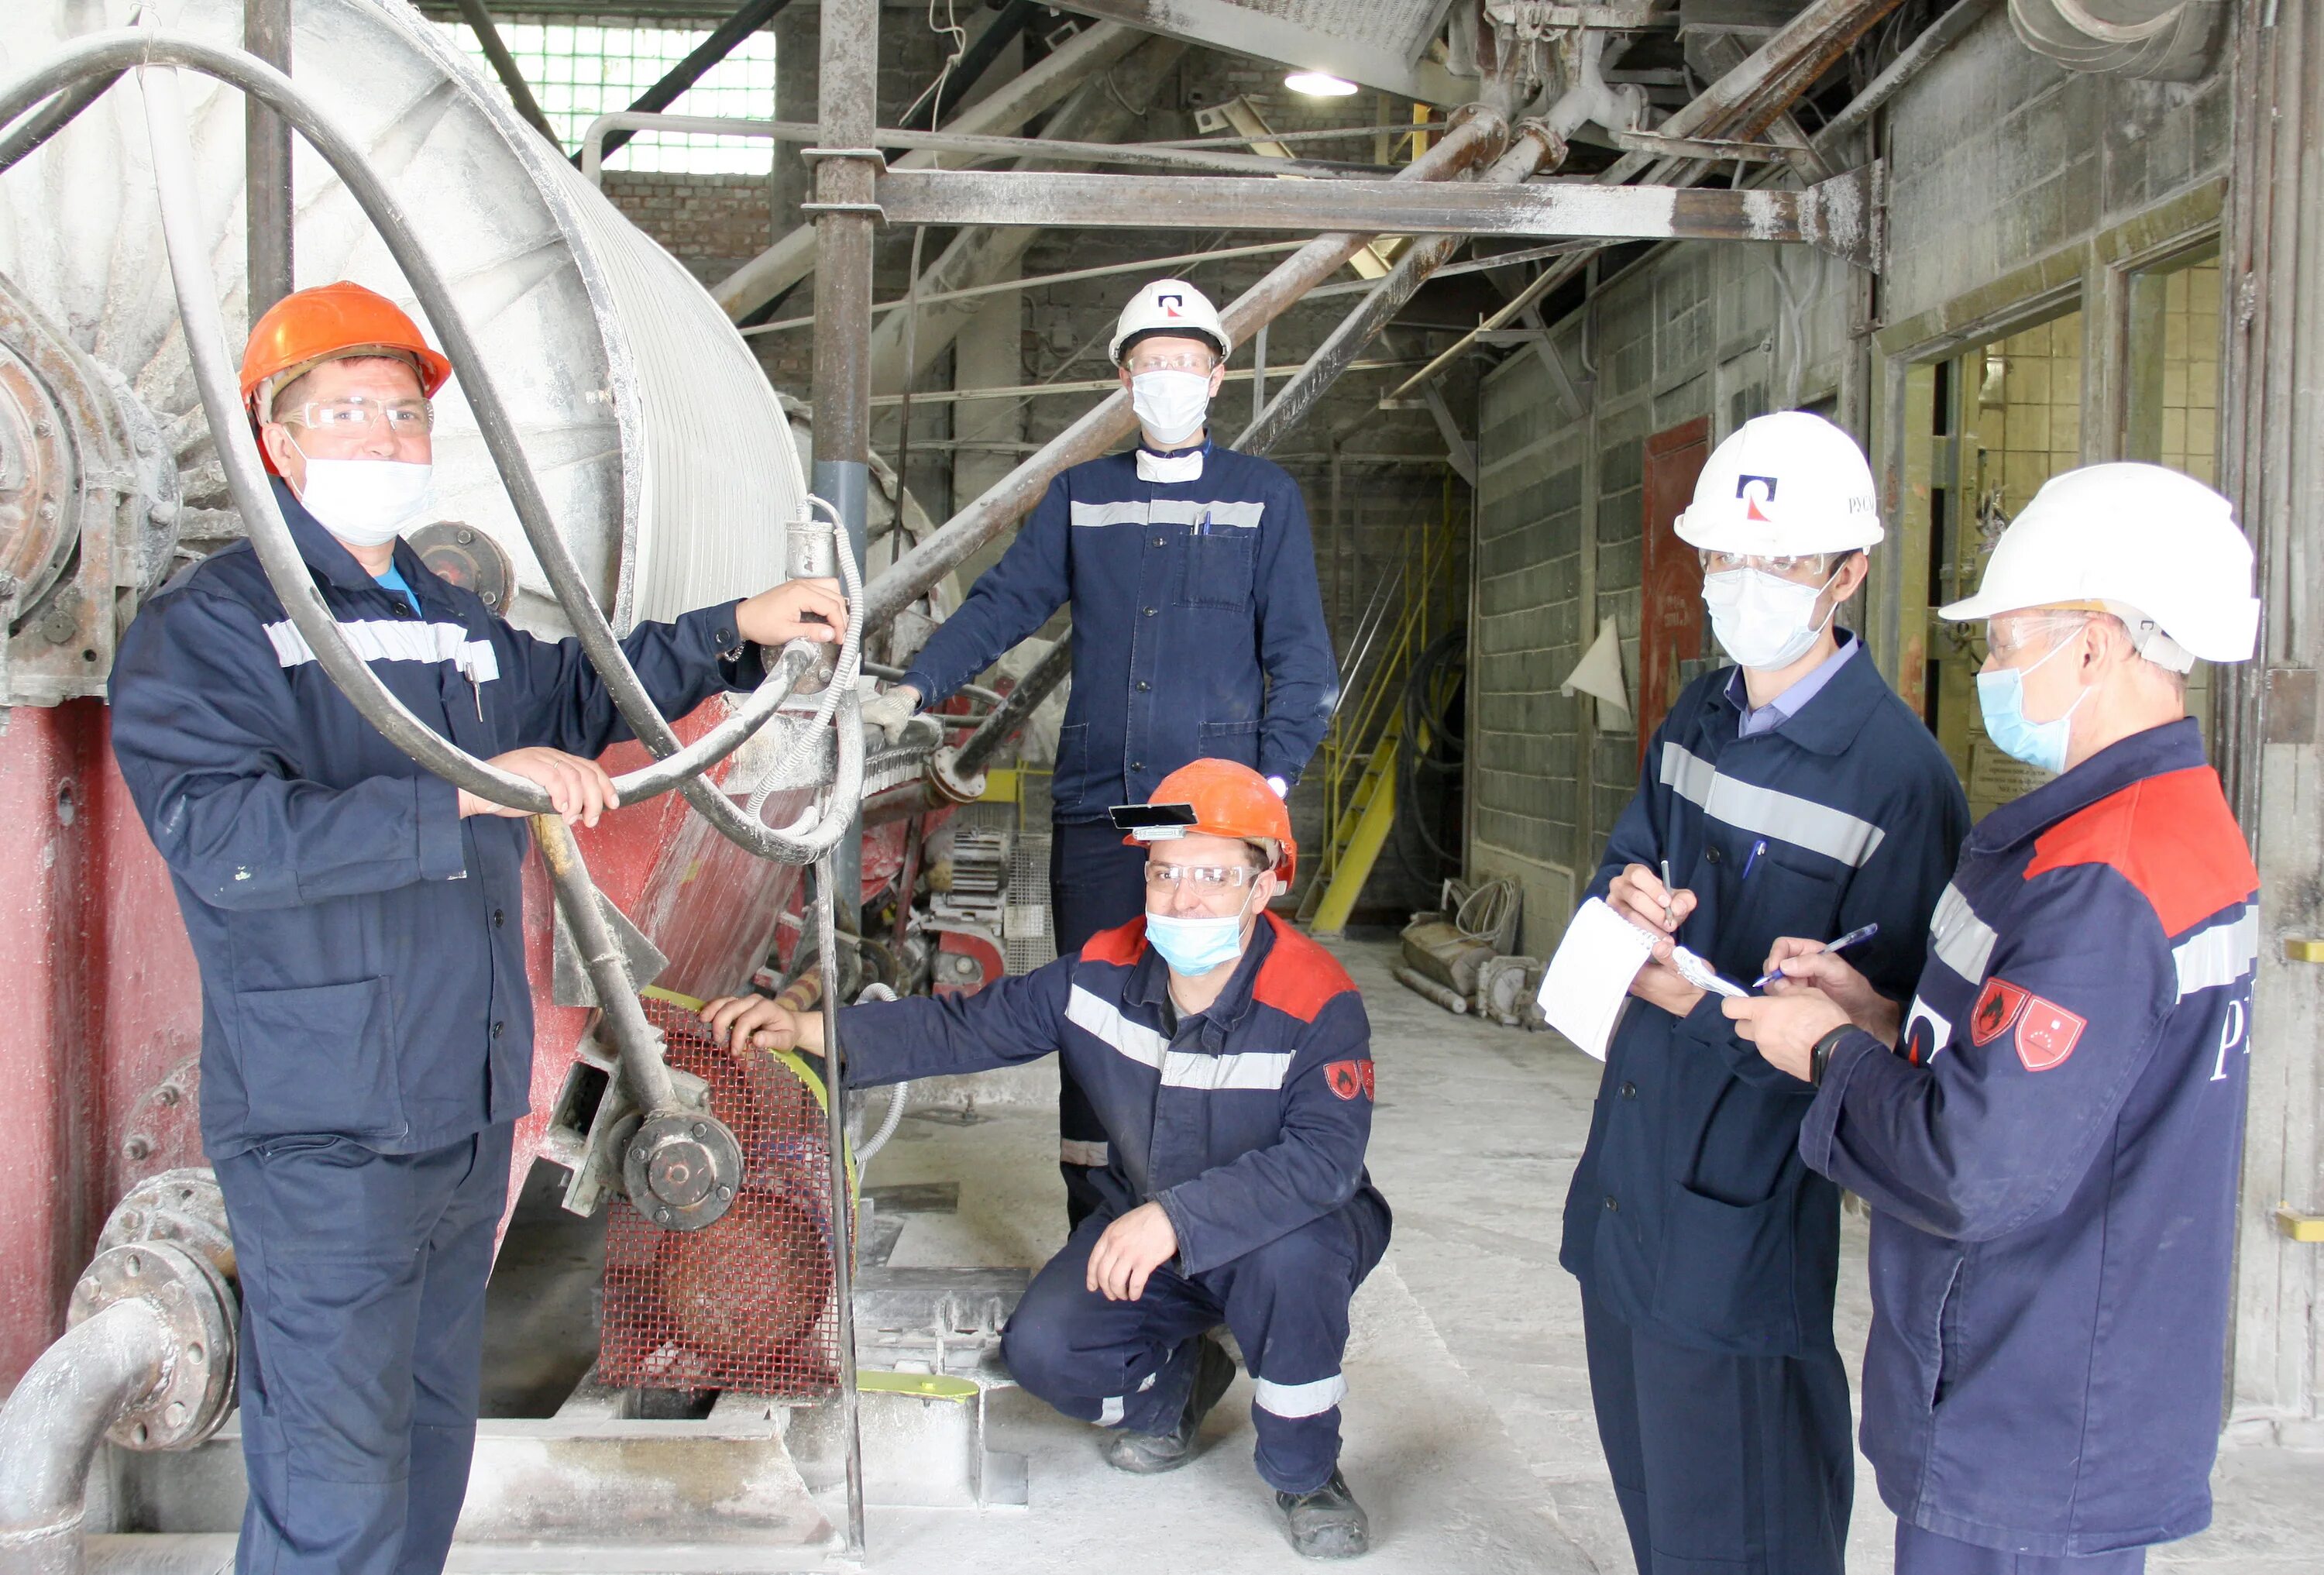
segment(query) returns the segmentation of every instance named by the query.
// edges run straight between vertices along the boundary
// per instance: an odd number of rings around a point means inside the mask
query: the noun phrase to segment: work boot
[[[1104,1442],[1104,1458],[1116,1469],[1139,1474],[1156,1474],[1174,1469],[1188,1462],[1197,1453],[1196,1441],[1202,1422],[1231,1386],[1238,1369],[1234,1359],[1209,1337],[1196,1337],[1195,1374],[1176,1423],[1167,1432],[1153,1434],[1120,1431]]]
[[[1358,1557],[1369,1551],[1368,1518],[1352,1495],[1341,1471],[1336,1467],[1327,1482],[1312,1492],[1297,1495],[1278,1491],[1275,1498],[1286,1518],[1286,1532],[1296,1551],[1304,1556],[1321,1560]]]

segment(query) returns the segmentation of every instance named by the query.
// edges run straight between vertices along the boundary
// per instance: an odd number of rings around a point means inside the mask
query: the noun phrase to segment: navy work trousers
[[[215,1165],[235,1241],[244,1303],[238,1384],[249,1493],[236,1559],[238,1575],[431,1575],[442,1570],[467,1486],[477,1415],[485,1287],[509,1183],[512,1128],[503,1124],[452,1145],[415,1155],[382,1155],[340,1137],[281,1138]]]
[[[1841,1575],[1852,1496],[1854,1458],[1848,1384],[1836,1348],[1803,1358],[1755,1357],[1701,1350],[1660,1340],[1627,1323],[1583,1288],[1586,1351],[1598,1426],[1640,1575]]]
[[[1895,1575],[2142,1575],[2146,1564],[2146,1549],[2139,1548],[2093,1555],[2071,1557],[2026,1554],[1967,1543],[1900,1521],[1895,1531]]]
[[[1346,1389],[1342,1369],[1352,1294],[1386,1250],[1388,1223],[1379,1205],[1362,1198],[1219,1267],[1185,1276],[1166,1266],[1154,1270],[1138,1301],[1113,1302],[1086,1289],[1087,1259],[1111,1217],[1101,1211],[1083,1220],[1061,1252],[1038,1272],[1010,1321],[1003,1340],[1003,1359],[1021,1386],[1069,1416],[1147,1433],[1167,1432],[1176,1423],[1195,1375],[1198,1340],[1223,1321],[1252,1368],[1257,1470],[1269,1487],[1295,1494],[1313,1491],[1329,1480],[1340,1453],[1340,1402]]]
[[[1050,861],[1052,921],[1059,956],[1078,951],[1093,935],[1136,920],[1145,910],[1145,848],[1124,843],[1124,834],[1106,822],[1054,824]],[[1107,1164],[1109,1138],[1085,1093],[1075,1082],[1064,1056],[1060,1056],[1060,1168],[1066,1187],[1069,1228],[1077,1228],[1102,1202],[1091,1176]]]

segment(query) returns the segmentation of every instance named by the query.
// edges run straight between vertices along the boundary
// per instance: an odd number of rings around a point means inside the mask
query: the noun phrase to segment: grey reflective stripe
[[[1931,943],[1935,956],[1970,985],[1981,983],[1997,938],[1997,933],[1975,914],[1965,897],[1950,882],[1941,892],[1932,918]]]
[[[1163,1085],[1213,1091],[1236,1090],[1280,1090],[1294,1057],[1291,1053],[1244,1052],[1213,1055],[1172,1050],[1166,1052],[1160,1070]]]
[[[2236,983],[2255,972],[2258,953],[2259,929],[2256,909],[2247,907],[2240,917],[2201,932],[2172,950],[2178,981],[2178,998],[2182,1000],[2200,990]]]
[[[1702,808],[1708,816],[1741,830],[1775,838],[1859,868],[1869,860],[1886,837],[1883,829],[1846,812],[1800,797],[1722,776],[1713,765],[1675,743],[1665,742],[1659,769],[1660,781]]]
[[[1070,524],[1075,528],[1149,523],[1194,525],[1206,519],[1212,527],[1255,529],[1260,525],[1266,506],[1263,502],[1201,502],[1179,499],[1156,499],[1096,503],[1075,501],[1070,503]]]
[[[1127,1057],[1147,1066],[1160,1069],[1167,1045],[1161,1035],[1154,1030],[1124,1019],[1117,1008],[1076,983],[1071,990],[1066,1017],[1071,1021]]]
[[[450,662],[473,682],[480,684],[499,677],[496,651],[489,641],[470,640],[466,627],[448,623],[377,620],[337,622],[337,626],[355,653],[366,662],[387,660]],[[283,668],[290,668],[316,660],[315,653],[294,624],[286,620],[267,625],[264,631]]]
[[[1348,1391],[1343,1374],[1335,1373],[1326,1378],[1296,1385],[1277,1384],[1263,1378],[1254,1377],[1255,1405],[1271,1414],[1289,1420],[1318,1415],[1338,1405]]]
[[[1110,1164],[1110,1146],[1107,1142],[1063,1138],[1060,1144],[1060,1157],[1062,1162],[1088,1167],[1102,1167]]]
[[[1106,1427],[1115,1427],[1120,1425],[1124,1418],[1125,1400],[1121,1397],[1106,1397],[1101,1401],[1101,1413],[1097,1424]]]

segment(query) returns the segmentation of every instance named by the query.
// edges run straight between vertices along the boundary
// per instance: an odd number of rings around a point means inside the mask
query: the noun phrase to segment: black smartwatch
[[[1854,1025],[1844,1024],[1828,1032],[1817,1040],[1811,1049],[1808,1080],[1812,1087],[1821,1087],[1830,1058]]]

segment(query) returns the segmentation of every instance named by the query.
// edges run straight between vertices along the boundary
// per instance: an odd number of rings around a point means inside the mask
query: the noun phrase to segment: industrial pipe
[[[1074,641],[1070,633],[1058,639],[1035,666],[1014,686],[1004,703],[989,715],[959,748],[952,767],[963,778],[979,774],[995,751],[1019,731],[1049,693],[1072,671]]]
[[[1072,465],[1100,456],[1137,424],[1127,391],[1115,391],[874,579],[867,591],[866,631],[883,630],[895,614],[1034,506],[1055,476]],[[1327,233],[1308,243],[1228,307],[1222,318],[1230,336],[1240,343],[1328,277],[1373,237],[1353,233]],[[1453,128],[1394,180],[1444,180],[1499,152],[1507,134],[1507,123],[1498,113],[1478,105],[1460,112]]]
[[[814,907],[825,1051],[826,1137],[829,1161],[826,1217],[829,1220],[835,1303],[835,1322],[847,1500],[846,1551],[860,1560],[865,1545],[863,1481],[853,1298],[854,1200],[848,1163],[845,1106],[845,1064],[839,1027],[841,993],[834,889],[837,861],[827,855],[815,865]],[[856,707],[848,705],[849,721]]]
[[[572,830],[559,815],[532,815],[530,825],[558,906],[613,1032],[620,1066],[631,1098],[641,1110],[651,1113],[678,1108],[669,1068],[659,1052],[663,1037],[644,1013],[621,942],[604,916],[596,887],[590,879]]]
[[[98,1447],[117,1420],[161,1385],[171,1356],[171,1333],[160,1311],[148,1300],[130,1299],[115,1303],[71,1328],[40,1355],[0,1410],[0,1562],[14,1575],[79,1575],[83,1568],[82,1523],[87,1481]]]

